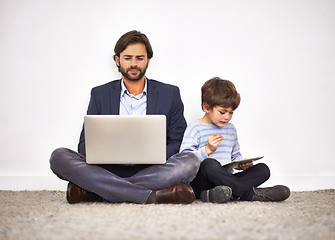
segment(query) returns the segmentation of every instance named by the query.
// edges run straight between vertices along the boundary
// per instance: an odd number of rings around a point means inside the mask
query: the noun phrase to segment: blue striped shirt
[[[190,123],[187,128],[184,134],[183,140],[181,145],[180,152],[187,151],[193,151],[197,156],[200,162],[207,158],[213,158],[220,162],[222,166],[223,165],[235,160],[239,160],[243,158],[240,152],[240,147],[238,141],[237,132],[235,127],[232,123],[228,123],[223,127],[219,127],[213,124],[204,123],[198,120],[197,120]],[[208,137],[214,134],[214,133],[225,136],[223,140],[218,146],[217,150],[208,156],[206,152],[205,147],[208,143]]]

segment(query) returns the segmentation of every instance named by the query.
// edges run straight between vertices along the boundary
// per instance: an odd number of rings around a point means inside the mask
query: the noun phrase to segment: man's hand
[[[252,166],[253,166],[253,162],[251,162],[247,163],[241,164],[235,169],[240,170],[245,170]]]
[[[209,155],[215,151],[217,150],[217,146],[221,143],[224,137],[222,136],[224,135],[220,135],[214,134],[208,138],[208,143],[205,148],[207,155]]]

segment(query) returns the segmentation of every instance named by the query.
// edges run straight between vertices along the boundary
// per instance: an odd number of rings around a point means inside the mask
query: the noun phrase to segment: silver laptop
[[[166,119],[165,115],[92,115],[86,115],[84,119],[86,154],[86,162],[89,164],[164,164],[166,161]]]

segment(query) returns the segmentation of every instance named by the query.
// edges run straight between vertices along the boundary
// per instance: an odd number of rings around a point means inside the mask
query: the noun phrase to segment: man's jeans
[[[52,171],[60,178],[74,183],[87,191],[95,193],[100,196],[105,200],[112,203],[127,202],[132,202],[141,204],[146,203],[148,197],[152,191],[166,188],[174,185],[178,183],[188,183],[194,179],[199,168],[199,162],[195,154],[188,152],[179,153],[172,156],[167,160],[166,164],[158,165],[135,165],[131,166],[123,165],[90,165],[86,163],[85,156],[66,148],[58,148],[52,154],[50,160],[50,166]]]

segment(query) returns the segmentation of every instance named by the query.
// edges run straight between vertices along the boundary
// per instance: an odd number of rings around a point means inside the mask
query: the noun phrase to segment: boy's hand
[[[247,163],[241,164],[238,166],[239,167],[235,169],[239,170],[245,170],[252,166],[253,166],[253,162],[251,162]]]
[[[207,155],[209,155],[215,151],[217,150],[217,146],[221,143],[224,137],[222,136],[224,135],[220,135],[214,134],[208,138],[208,143],[205,148]]]

